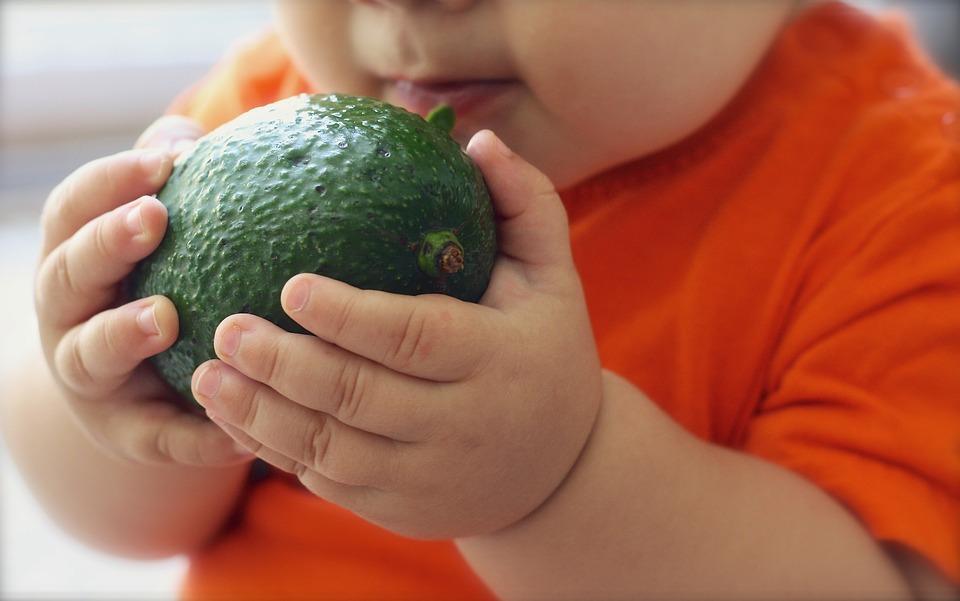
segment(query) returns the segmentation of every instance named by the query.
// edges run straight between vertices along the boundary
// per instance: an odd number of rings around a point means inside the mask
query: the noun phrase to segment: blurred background
[[[31,279],[39,237],[37,226],[41,205],[52,187],[73,169],[89,160],[130,147],[144,127],[161,114],[177,93],[200,78],[233,43],[264,28],[270,19],[269,1],[155,0],[29,0],[0,2],[0,185],[0,384],[19,359],[37,347],[32,307]],[[186,565],[182,558],[151,562],[125,561],[91,551],[63,535],[33,501],[5,452],[0,448],[0,599],[171,599]]]
[[[88,160],[130,147],[142,129],[158,116],[177,93],[201,77],[233,43],[262,29],[270,19],[269,1],[164,0],[113,1],[69,0],[0,0],[0,287],[0,384],[15,369],[17,360],[37,348],[31,296],[32,269],[39,240],[37,224],[41,206],[49,190],[70,171]],[[152,562],[126,561],[91,552],[60,533],[36,506],[0,444],[0,599],[172,598],[185,565],[183,558]],[[927,48],[944,68],[960,78],[960,3],[956,0],[869,1],[853,2],[872,10],[899,9],[909,13]]]

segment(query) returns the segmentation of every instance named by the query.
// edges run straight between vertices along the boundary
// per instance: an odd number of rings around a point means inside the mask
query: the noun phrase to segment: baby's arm
[[[459,546],[479,574],[505,599],[546,598],[555,599],[614,598],[635,599],[642,590],[645,598],[710,597],[723,590],[723,598],[750,599],[792,598],[907,599],[911,596],[894,564],[849,512],[815,485],[778,466],[702,442],[681,429],[635,387],[606,371],[603,402],[590,441],[567,480],[539,510],[515,526],[491,535],[459,540]]]
[[[106,453],[88,439],[70,414],[63,394],[53,381],[40,355],[26,362],[18,377],[0,397],[0,422],[7,448],[32,492],[48,514],[60,527],[86,544],[113,554],[141,558],[167,556],[191,550],[208,540],[223,523],[235,504],[248,469],[247,465],[218,468],[205,468],[182,465],[146,465],[117,458]]]
[[[168,117],[157,122],[141,138],[137,146],[168,150],[133,150],[92,161],[66,178],[49,196],[42,221],[43,240],[36,282],[36,307],[43,354],[16,375],[3,398],[3,433],[15,462],[44,508],[66,530],[91,545],[120,555],[161,556],[190,550],[208,539],[222,524],[237,500],[252,455],[236,451],[232,441],[210,422],[176,407],[170,391],[142,361],[172,345],[179,326],[172,302],[160,296],[123,303],[121,283],[136,263],[156,248],[166,229],[165,208],[151,196],[170,175],[172,152],[200,135],[199,127],[185,119]]]

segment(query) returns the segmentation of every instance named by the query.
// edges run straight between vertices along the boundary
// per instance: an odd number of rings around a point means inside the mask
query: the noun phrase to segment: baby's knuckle
[[[417,306],[414,318],[410,321],[409,326],[405,334],[406,341],[400,359],[406,362],[407,367],[428,361],[435,357],[441,349],[451,348],[448,343],[452,341],[460,342],[466,340],[465,336],[469,333],[463,326],[463,320],[458,318],[456,311],[446,301],[453,301],[447,297],[434,298],[435,304]]]
[[[359,361],[343,360],[340,366],[336,379],[336,384],[334,390],[334,414],[342,421],[349,423],[355,420],[359,413],[363,401],[364,391],[365,371]]]
[[[265,445],[255,439],[249,437],[245,437],[243,443],[247,450],[254,454],[259,454],[265,447]]]
[[[52,265],[54,282],[59,289],[72,296],[81,296],[83,292],[74,277],[71,266],[69,252],[67,252],[66,247],[61,247],[54,255]]]
[[[250,430],[261,420],[260,412],[266,400],[264,397],[267,389],[263,386],[256,386],[250,393],[244,390],[249,386],[248,382],[239,384],[241,391],[237,396],[240,401],[246,398],[240,422],[243,429]]]
[[[334,328],[333,335],[334,340],[340,340],[353,326],[356,320],[356,311],[360,296],[365,293],[361,291],[354,294],[350,295],[348,299],[341,303],[334,319]]]
[[[284,354],[279,344],[264,343],[256,349],[251,349],[256,356],[253,363],[262,367],[265,382],[272,383],[283,382],[285,378],[285,362],[283,356]]]
[[[307,451],[306,456],[307,462],[304,466],[331,477],[331,453],[333,432],[328,419],[319,415],[313,427],[308,428],[306,447]]]
[[[61,379],[66,385],[75,390],[82,390],[91,386],[95,380],[86,362],[78,337],[72,336],[62,341],[56,352],[56,358],[55,363]]]
[[[172,438],[170,430],[166,428],[160,428],[151,436],[146,437],[145,443],[142,446],[143,461],[151,463],[168,462],[173,460],[174,456],[174,450]]]
[[[99,334],[98,338],[101,342],[102,350],[106,356],[119,360],[129,353],[128,345],[125,344],[127,337],[127,331],[126,324],[117,318],[106,318],[99,327]]]
[[[316,473],[311,466],[298,462],[294,462],[290,469],[290,470],[296,477],[299,482],[306,488],[315,494],[320,495],[320,489],[315,485]]]
[[[408,313],[405,323],[395,337],[395,343],[387,351],[387,355],[382,362],[392,363],[403,369],[415,363],[420,356],[428,353],[432,345],[431,340],[437,326],[433,325],[422,310],[415,308]]]
[[[109,444],[115,449],[115,453],[122,458],[146,465],[158,465],[171,463],[172,459],[170,455],[170,437],[161,430],[156,430],[146,427],[137,431],[120,434],[114,432],[109,434]]]
[[[110,233],[107,227],[107,221],[104,219],[97,219],[93,225],[92,243],[96,254],[103,260],[110,260],[113,254],[110,241]]]

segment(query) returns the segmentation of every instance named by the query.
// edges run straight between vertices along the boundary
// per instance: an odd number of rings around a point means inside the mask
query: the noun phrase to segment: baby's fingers
[[[89,317],[105,307],[114,297],[117,284],[131,271],[136,262],[150,254],[160,242],[166,229],[166,208],[156,198],[144,197],[100,216],[82,227],[76,234],[58,247],[42,262],[37,279],[37,310],[44,323],[59,329],[71,326]]]
[[[135,148],[153,148],[164,149],[176,156],[194,144],[196,140],[205,133],[199,123],[189,118],[177,115],[167,115],[158,119],[145,130],[135,143]]]
[[[167,151],[148,149],[126,151],[92,161],[73,172],[52,191],[44,207],[42,218],[43,242],[41,257],[44,257],[88,222],[98,216],[136,198],[157,192],[169,176],[172,166],[172,158]]]
[[[254,455],[238,445],[214,423],[205,418],[185,412],[167,400],[134,399],[115,397],[103,405],[85,407],[88,418],[99,424],[97,435],[102,441],[104,447],[116,455],[140,463],[156,465],[175,464],[205,467],[222,467],[252,461]]]
[[[54,365],[63,384],[82,396],[90,398],[97,397],[117,389],[143,360],[166,349],[176,340],[178,333],[178,318],[173,304],[165,297],[155,296],[136,301],[120,307],[97,314],[89,320],[69,330],[59,343],[54,354]]]

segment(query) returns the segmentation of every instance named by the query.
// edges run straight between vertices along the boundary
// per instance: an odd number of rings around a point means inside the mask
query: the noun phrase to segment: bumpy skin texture
[[[290,331],[304,332],[281,309],[280,292],[285,282],[296,273],[311,272],[338,279],[357,287],[405,294],[442,293],[476,303],[486,289],[496,254],[495,226],[491,201],[480,171],[444,130],[403,109],[372,99],[340,95],[318,96],[300,95],[255,109],[201,138],[191,153],[181,157],[158,197],[169,209],[168,233],[155,253],[140,264],[131,277],[131,294],[137,298],[157,294],[168,296],[179,310],[180,336],[175,345],[152,360],[160,373],[185,399],[191,399],[190,378],[197,365],[214,357],[213,336],[219,322],[233,313],[255,313]],[[464,248],[464,270],[444,277],[429,277],[418,268],[417,251],[424,234],[452,230]]]

